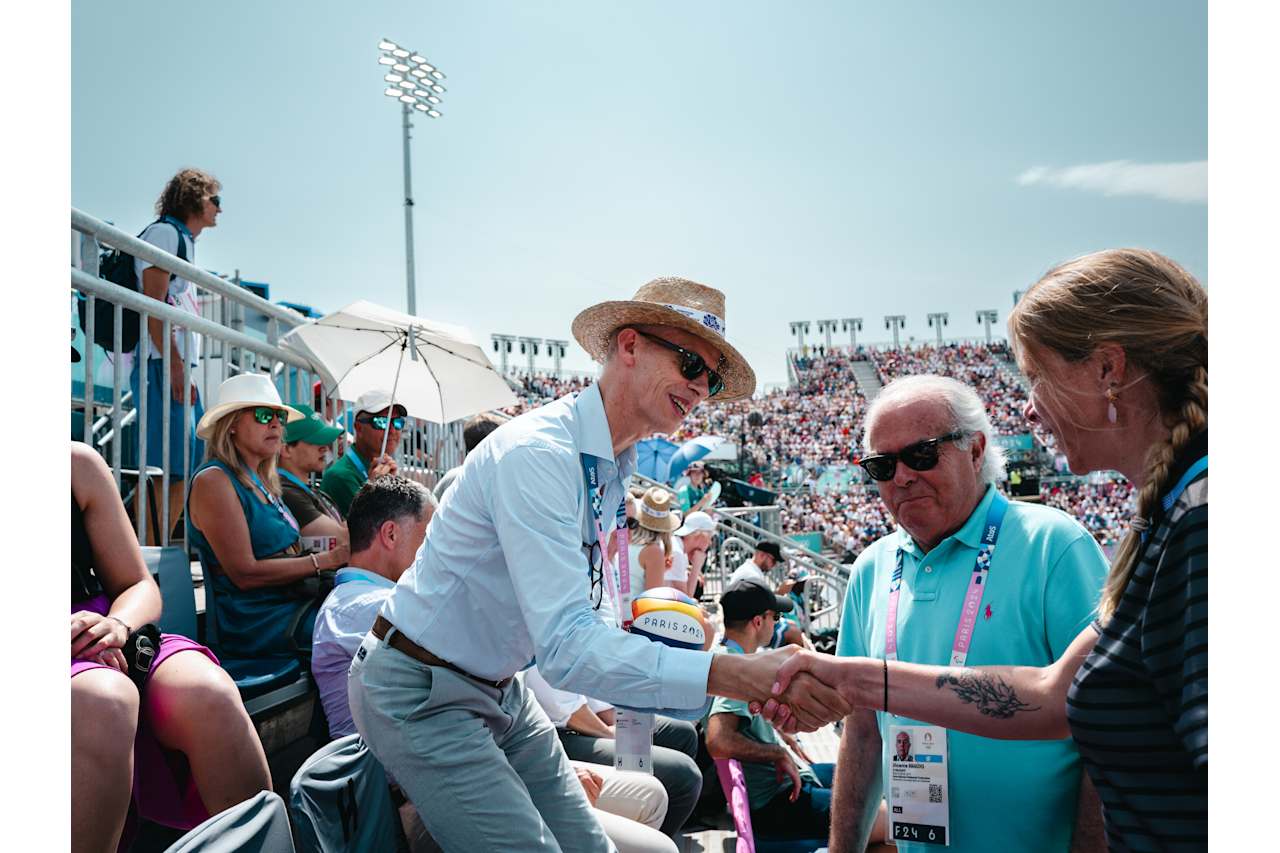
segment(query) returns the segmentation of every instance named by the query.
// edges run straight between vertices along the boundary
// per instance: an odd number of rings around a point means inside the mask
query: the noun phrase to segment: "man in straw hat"
[[[603,555],[637,461],[634,443],[655,432],[673,432],[692,409],[708,398],[737,400],[752,395],[756,378],[744,358],[724,339],[724,294],[685,279],[664,277],[642,286],[632,299],[600,303],[578,314],[572,326],[577,341],[603,365],[598,383],[504,423],[468,456],[414,565],[403,575],[353,661],[349,676],[350,705],[358,731],[417,807],[432,835],[447,850],[611,850],[610,842],[600,828],[548,718],[514,675],[534,661],[551,685],[622,706],[696,719],[706,710],[708,693],[741,698],[768,697],[775,671],[789,655],[727,656],[669,647],[617,630],[617,575]],[[624,520],[616,552],[626,555]]]

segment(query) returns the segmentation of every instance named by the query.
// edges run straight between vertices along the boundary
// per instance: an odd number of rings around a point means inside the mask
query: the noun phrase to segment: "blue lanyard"
[[[614,581],[613,568],[605,559],[606,540],[602,520],[605,487],[600,482],[599,467],[600,459],[583,452],[581,459],[586,487],[588,504],[591,512],[595,538],[601,553],[601,570],[604,575],[602,581],[607,589],[618,617],[624,628],[630,627],[631,619],[630,607],[631,601],[629,552],[629,531],[626,525],[626,500],[619,503],[616,515],[617,535],[617,557],[620,591]],[[589,578],[593,567],[588,564]]]
[[[363,478],[368,479],[368,472],[366,466],[360,459],[354,448],[350,448],[345,455],[349,458],[360,473]]]
[[[308,494],[315,496],[308,484],[298,478],[290,472],[282,468],[278,468],[278,473],[302,489]]]
[[[267,499],[270,505],[274,507],[281,516],[296,532],[300,530],[298,522],[289,511],[281,499],[267,489],[257,475],[252,469],[246,468],[254,484]]]
[[[1161,504],[1163,511],[1167,513],[1193,480],[1201,473],[1208,469],[1208,456],[1205,455],[1192,464],[1170,491],[1162,497]],[[1141,541],[1145,546],[1150,534],[1150,530],[1143,530],[1140,534]]]
[[[732,649],[736,649],[738,654],[745,654],[745,651],[741,645],[736,641],[726,637],[723,639],[722,644],[726,647]]]
[[[334,580],[335,586],[345,583],[357,582],[366,583],[378,587],[392,587],[396,585],[388,579],[376,574],[372,575],[366,571],[347,567],[340,569],[336,572]]]

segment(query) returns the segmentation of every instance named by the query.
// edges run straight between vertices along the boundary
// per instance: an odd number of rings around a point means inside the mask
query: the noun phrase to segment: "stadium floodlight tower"
[[[797,346],[803,354],[804,348],[804,336],[808,333],[810,328],[808,321],[793,321],[789,323],[792,335],[798,337]]]
[[[886,315],[884,318],[886,329],[892,329],[894,349],[898,349],[900,345],[899,336],[899,331],[905,327],[905,315]]]
[[[543,343],[542,339],[531,337],[521,336],[519,340],[521,352],[527,356],[527,364],[528,376],[533,377],[535,370],[535,358],[539,353],[539,346]]]
[[[505,376],[508,374],[508,357],[512,350],[512,345],[517,339],[512,335],[495,333],[491,335],[495,352],[499,353],[500,359],[500,373]]]
[[[824,333],[826,348],[829,352],[832,348],[832,332],[837,328],[838,320],[832,319],[816,320],[819,332]]]
[[[856,333],[862,330],[862,318],[844,318],[841,322],[841,327],[842,331],[849,331],[851,336],[850,341],[851,352],[856,349]]]
[[[937,344],[941,348],[943,341],[943,335],[942,330],[944,326],[948,325],[950,315],[946,312],[932,312],[927,315],[928,321],[928,325],[935,328]]]
[[[989,347],[992,343],[991,326],[998,321],[998,312],[994,309],[984,309],[976,312],[976,321],[983,323],[986,342]]]
[[[445,75],[420,55],[384,38],[377,45],[382,52],[378,61],[386,70],[384,80],[388,85],[384,92],[386,96],[395,98],[401,103],[403,142],[404,201],[406,253],[407,314],[416,315],[416,294],[414,264],[413,206],[410,155],[410,114],[416,111],[434,119],[443,115],[437,108],[446,89],[438,82],[445,79]]]
[[[568,340],[545,339],[545,343],[553,360],[554,372],[556,378],[561,378],[561,363],[567,351]]]

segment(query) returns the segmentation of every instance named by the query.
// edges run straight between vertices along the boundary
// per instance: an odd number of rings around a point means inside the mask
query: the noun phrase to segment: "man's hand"
[[[398,473],[398,465],[392,456],[385,454],[375,459],[370,469],[369,480],[371,481],[386,475],[393,475]]]
[[[759,713],[784,732],[813,731],[828,723],[844,717],[855,707],[868,707],[853,702],[851,679],[843,668],[849,661],[840,661],[831,656],[797,649],[780,667],[772,689],[773,696],[763,703],[752,702],[750,708],[753,713]]]
[[[186,380],[183,360],[175,353],[171,356],[170,365],[171,393],[174,400],[179,403],[184,402],[184,390],[186,386]],[[193,381],[190,386],[190,399],[194,405],[198,397],[198,391]]]
[[[811,757],[805,752],[798,738],[791,734],[783,732],[781,736],[784,741],[791,750],[803,760],[810,765],[814,763]]]
[[[784,751],[784,755],[775,761],[776,778],[780,783],[784,776],[791,779],[792,785],[788,797],[790,802],[795,802],[799,796],[802,782],[797,765],[792,757]]]
[[[604,780],[600,775],[586,768],[577,765],[575,769],[578,779],[582,785],[591,806],[594,807],[601,793]]]

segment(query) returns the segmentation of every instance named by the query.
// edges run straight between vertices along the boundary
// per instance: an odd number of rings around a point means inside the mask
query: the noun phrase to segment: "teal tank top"
[[[205,617],[210,621],[210,645],[218,655],[233,658],[292,657],[309,650],[318,602],[300,599],[284,586],[242,590],[222,572],[213,550],[202,532],[193,522],[190,527],[192,542],[200,556],[211,601]],[[199,467],[192,478],[210,467],[220,468],[226,473],[236,492],[248,527],[253,555],[257,559],[265,559],[282,552],[299,540],[299,534],[273,506],[263,501],[240,481],[230,467],[218,460],[210,460]]]

